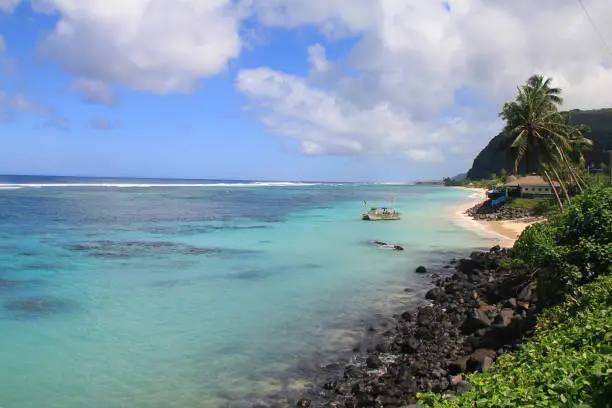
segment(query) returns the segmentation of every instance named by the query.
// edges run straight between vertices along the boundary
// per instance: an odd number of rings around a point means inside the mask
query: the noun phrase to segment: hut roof
[[[545,179],[540,176],[536,175],[531,175],[521,178],[509,177],[505,185],[503,186],[508,187],[512,187],[529,186],[527,187],[536,186],[549,186],[549,183]],[[561,185],[557,182],[553,182],[554,187],[558,187]]]

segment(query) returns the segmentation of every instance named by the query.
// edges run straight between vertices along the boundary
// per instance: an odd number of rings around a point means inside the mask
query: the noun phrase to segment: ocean
[[[313,382],[317,369],[349,355],[373,318],[390,315],[400,307],[420,299],[428,278],[414,273],[416,266],[440,267],[449,257],[490,245],[491,239],[463,227],[456,219],[454,208],[474,201],[469,190],[427,186],[323,183],[285,183],[177,180],[106,179],[9,176],[0,178],[0,408],[171,408],[248,407],[271,398],[298,395]],[[404,214],[401,221],[365,222],[359,219],[366,206],[392,205]],[[394,251],[371,244],[375,240],[401,245],[405,251]]]

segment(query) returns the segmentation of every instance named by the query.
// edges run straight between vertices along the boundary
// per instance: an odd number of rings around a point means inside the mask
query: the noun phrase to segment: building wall
[[[526,197],[537,197],[552,196],[554,193],[550,185],[546,185],[544,186],[531,186],[521,187],[521,196]]]

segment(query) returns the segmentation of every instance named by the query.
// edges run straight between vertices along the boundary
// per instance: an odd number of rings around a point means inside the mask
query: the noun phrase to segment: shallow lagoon
[[[310,185],[228,186],[145,187],[50,187],[0,190],[0,391],[0,404],[3,408],[150,407],[213,407],[255,400],[260,396],[298,390],[310,380],[311,370],[353,347],[369,317],[387,312],[417,295],[402,291],[407,287],[422,287],[424,280],[413,272],[416,265],[434,263],[454,252],[465,253],[490,241],[452,222],[452,207],[471,200],[469,191],[419,186]],[[400,222],[363,222],[359,220],[366,199],[369,205],[387,205],[391,197],[404,216]],[[395,253],[369,244],[372,239],[401,244],[406,250]]]

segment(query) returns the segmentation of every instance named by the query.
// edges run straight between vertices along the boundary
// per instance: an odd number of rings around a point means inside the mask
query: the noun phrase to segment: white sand
[[[519,220],[495,221],[475,220],[470,216],[465,213],[468,209],[486,200],[486,189],[472,188],[466,188],[475,192],[471,196],[474,200],[454,208],[454,221],[459,225],[465,228],[472,230],[482,236],[491,239],[491,245],[499,245],[503,247],[512,247],[524,229],[535,222],[532,220],[527,221]]]

